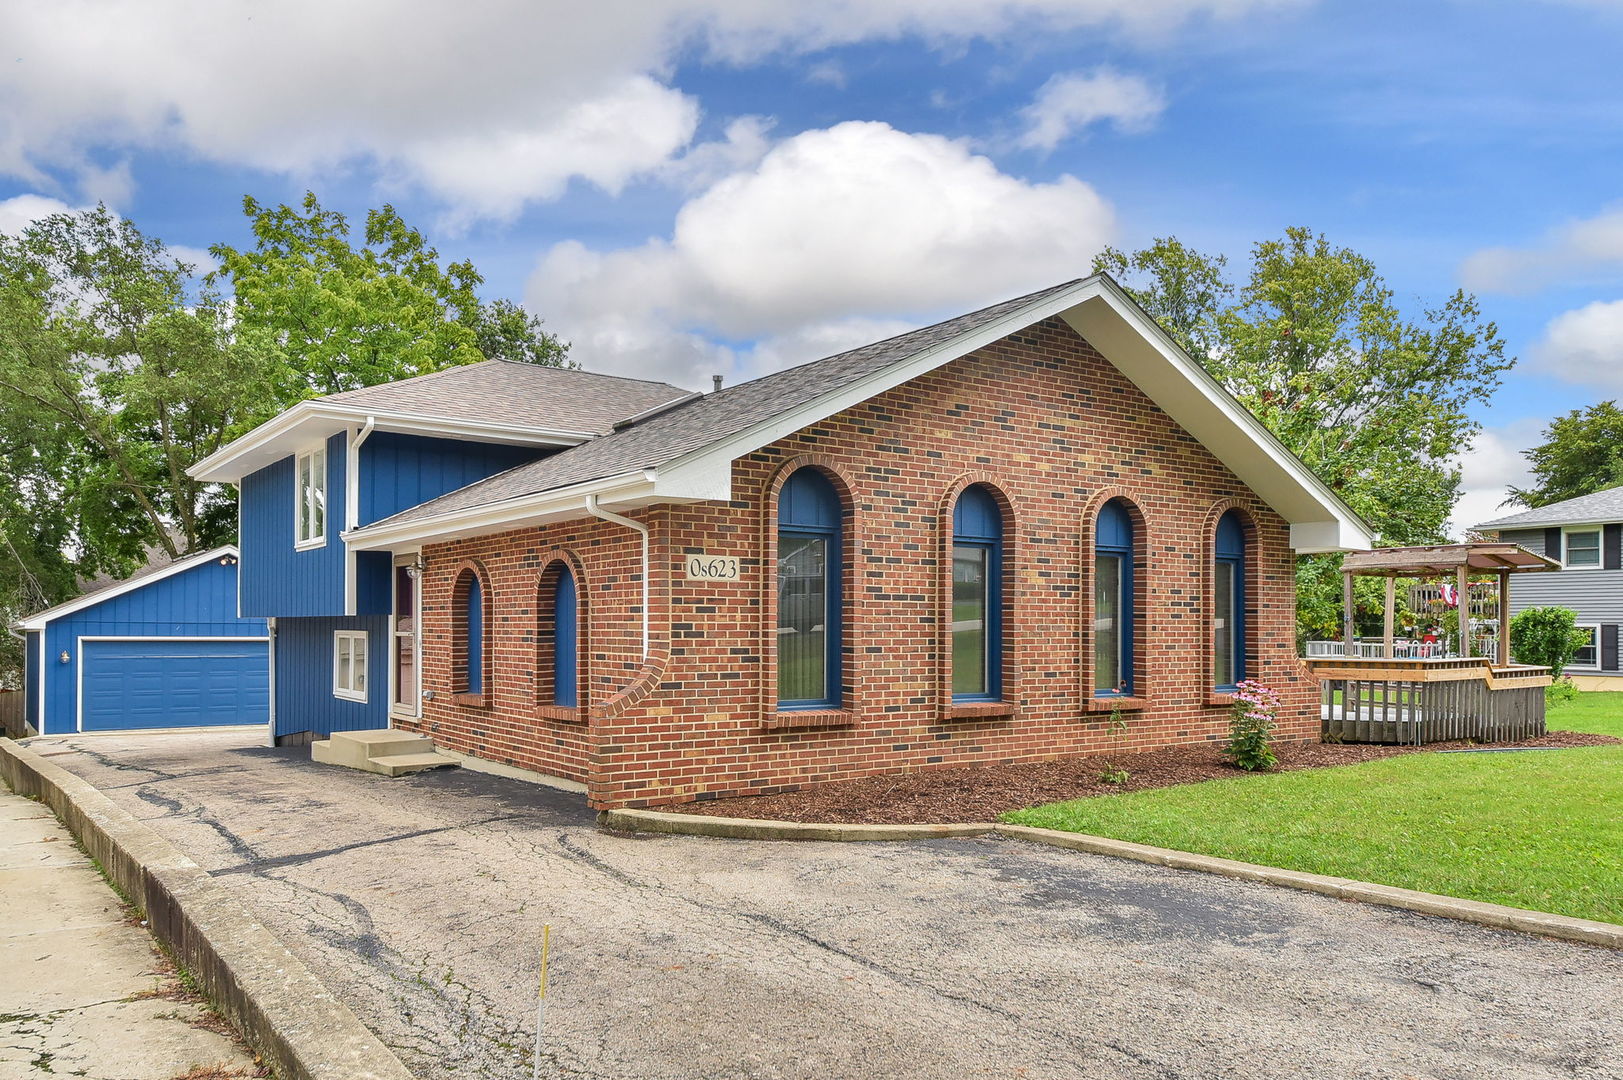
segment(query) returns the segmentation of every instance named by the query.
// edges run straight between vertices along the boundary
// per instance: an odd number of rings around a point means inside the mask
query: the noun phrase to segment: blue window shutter
[[[467,666],[466,679],[467,693],[482,694],[483,642],[483,614],[482,583],[475,575],[470,582],[467,598]]]
[[[567,568],[560,573],[557,583],[554,608],[553,662],[554,684],[554,705],[573,708],[579,705],[577,662],[577,629],[578,607],[575,578]]]

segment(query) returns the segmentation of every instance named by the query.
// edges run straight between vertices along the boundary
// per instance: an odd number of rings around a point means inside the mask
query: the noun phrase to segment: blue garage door
[[[82,729],[86,731],[251,724],[268,722],[268,665],[265,641],[192,640],[188,641],[85,641],[82,650]]]

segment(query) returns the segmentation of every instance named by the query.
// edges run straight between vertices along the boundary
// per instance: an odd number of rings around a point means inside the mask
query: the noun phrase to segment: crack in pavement
[[[335,847],[308,852],[266,858],[209,871],[210,876],[218,877],[246,873],[264,873],[270,870],[299,865],[322,858],[351,851],[447,832],[473,828],[489,824],[521,819],[531,815],[500,815],[461,824],[427,828],[375,839],[358,841]]]

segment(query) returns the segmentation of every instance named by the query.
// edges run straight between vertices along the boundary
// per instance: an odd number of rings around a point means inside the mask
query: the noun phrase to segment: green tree
[[[1529,489],[1512,487],[1509,502],[1535,508],[1623,485],[1623,412],[1614,401],[1606,401],[1559,416],[1544,430],[1544,442],[1525,451],[1535,482]]]
[[[345,215],[322,208],[314,194],[306,194],[301,208],[263,206],[251,197],[243,201],[256,244],[245,251],[222,243],[210,249],[221,265],[209,280],[231,285],[242,334],[271,343],[281,354],[275,397],[279,408],[304,398],[397,380],[487,358],[565,366],[567,347],[541,328],[541,321],[510,301],[483,302],[475,291],[484,281],[469,260],[442,265],[437,251],[389,205],[368,212],[360,245],[353,242]]]
[[[1127,275],[1123,285],[1219,380],[1390,545],[1441,542],[1461,485],[1459,471],[1451,462],[1468,449],[1481,426],[1467,412],[1471,405],[1488,399],[1511,364],[1495,324],[1485,320],[1474,297],[1457,291],[1439,306],[1407,315],[1370,260],[1306,229],[1292,228],[1282,238],[1255,244],[1247,278],[1231,284],[1224,261],[1165,238],[1134,254],[1107,249],[1095,262],[1095,270]],[[1339,624],[1338,558],[1306,559],[1298,571],[1300,632],[1323,635]]]

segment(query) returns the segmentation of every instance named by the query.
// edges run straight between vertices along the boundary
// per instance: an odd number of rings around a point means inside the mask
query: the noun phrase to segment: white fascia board
[[[428,517],[391,524],[387,521],[340,534],[352,550],[389,550],[501,532],[587,516],[585,508],[586,495],[597,495],[603,504],[621,507],[637,507],[659,502],[697,501],[691,498],[675,498],[658,495],[651,471],[638,471]]]
[[[1469,527],[1472,532],[1487,531],[1499,532],[1506,531],[1540,531],[1547,529],[1595,528],[1618,523],[1620,519],[1615,515],[1609,518],[1589,519],[1579,519],[1517,524],[1490,523]]]
[[[159,581],[226,555],[241,558],[236,544],[228,544],[172,563],[157,571],[130,579],[42,611],[16,624],[18,629],[26,631],[35,630],[43,631],[49,622]]]
[[[571,447],[598,436],[594,433],[497,423],[468,419],[433,418],[356,406],[336,405],[315,399],[300,402],[190,467],[186,472],[195,479],[207,482],[239,482],[241,478],[293,453],[310,442],[326,438],[373,417],[378,430],[429,437],[520,446]]]

